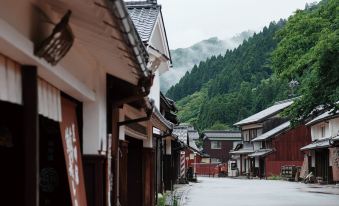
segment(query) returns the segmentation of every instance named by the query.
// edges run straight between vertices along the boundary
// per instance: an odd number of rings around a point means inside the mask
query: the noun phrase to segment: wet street
[[[282,181],[256,180],[222,178],[211,178],[199,177],[199,183],[195,183],[188,187],[183,198],[182,197],[183,206],[225,206],[229,205],[246,206],[309,206],[339,206],[339,187],[333,186],[305,185],[307,184]]]

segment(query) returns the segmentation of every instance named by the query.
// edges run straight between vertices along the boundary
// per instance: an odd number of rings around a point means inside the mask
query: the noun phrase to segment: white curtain
[[[62,121],[61,106],[61,98],[60,91],[56,88],[44,80],[40,78],[38,80],[38,92],[39,114],[56,121],[60,122]]]
[[[4,56],[0,54],[0,100],[22,105],[22,86],[21,73],[21,69],[19,64]]]
[[[21,105],[23,105],[22,96],[22,77],[21,68],[20,64],[0,54],[0,100]],[[38,104],[39,114],[51,119],[59,122],[62,120],[61,113],[61,100],[60,91],[56,88],[44,80],[38,77]]]

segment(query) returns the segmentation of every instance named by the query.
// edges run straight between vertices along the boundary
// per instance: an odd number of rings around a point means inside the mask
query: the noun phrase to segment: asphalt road
[[[194,183],[187,187],[188,188],[183,199],[183,206],[226,206],[230,205],[241,206],[318,206],[339,206],[339,187],[333,186],[305,185],[307,184],[282,181],[235,179],[225,178],[211,178],[199,177],[199,183]]]

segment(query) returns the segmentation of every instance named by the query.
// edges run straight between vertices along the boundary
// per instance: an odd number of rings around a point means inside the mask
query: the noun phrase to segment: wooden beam
[[[23,99],[23,104],[24,140],[24,176],[25,174],[24,181],[24,192],[25,206],[39,206],[39,130],[38,107],[38,102],[37,79],[37,68],[34,66],[22,66],[22,77]]]

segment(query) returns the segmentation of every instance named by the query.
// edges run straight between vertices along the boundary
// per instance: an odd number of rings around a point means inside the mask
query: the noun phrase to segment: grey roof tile
[[[250,157],[260,157],[265,156],[273,152],[273,150],[271,149],[262,149],[258,150],[253,153],[248,155]]]
[[[329,142],[330,138],[326,137],[328,138],[322,138],[315,141],[310,144],[305,146],[300,149],[300,150],[304,151],[305,150],[310,150],[314,149],[325,148],[330,147],[330,143]]]
[[[279,112],[293,104],[293,100],[291,99],[283,101],[279,102],[278,102],[272,106],[251,116],[240,121],[234,124],[234,125],[239,126],[254,123],[258,122],[266,118]]]
[[[157,5],[141,6],[137,6],[127,5],[128,12],[143,42],[147,42],[149,41],[156,22],[159,14],[160,12],[161,6]]]
[[[227,131],[219,130],[221,131],[214,130],[216,131],[204,131],[203,134],[204,134],[204,138],[231,138],[231,139],[235,138],[240,139],[241,137],[241,132],[239,131]]]
[[[263,134],[262,134],[259,136],[253,139],[252,142],[261,141],[263,141],[272,137],[290,128],[290,121],[288,121],[270,130]]]

